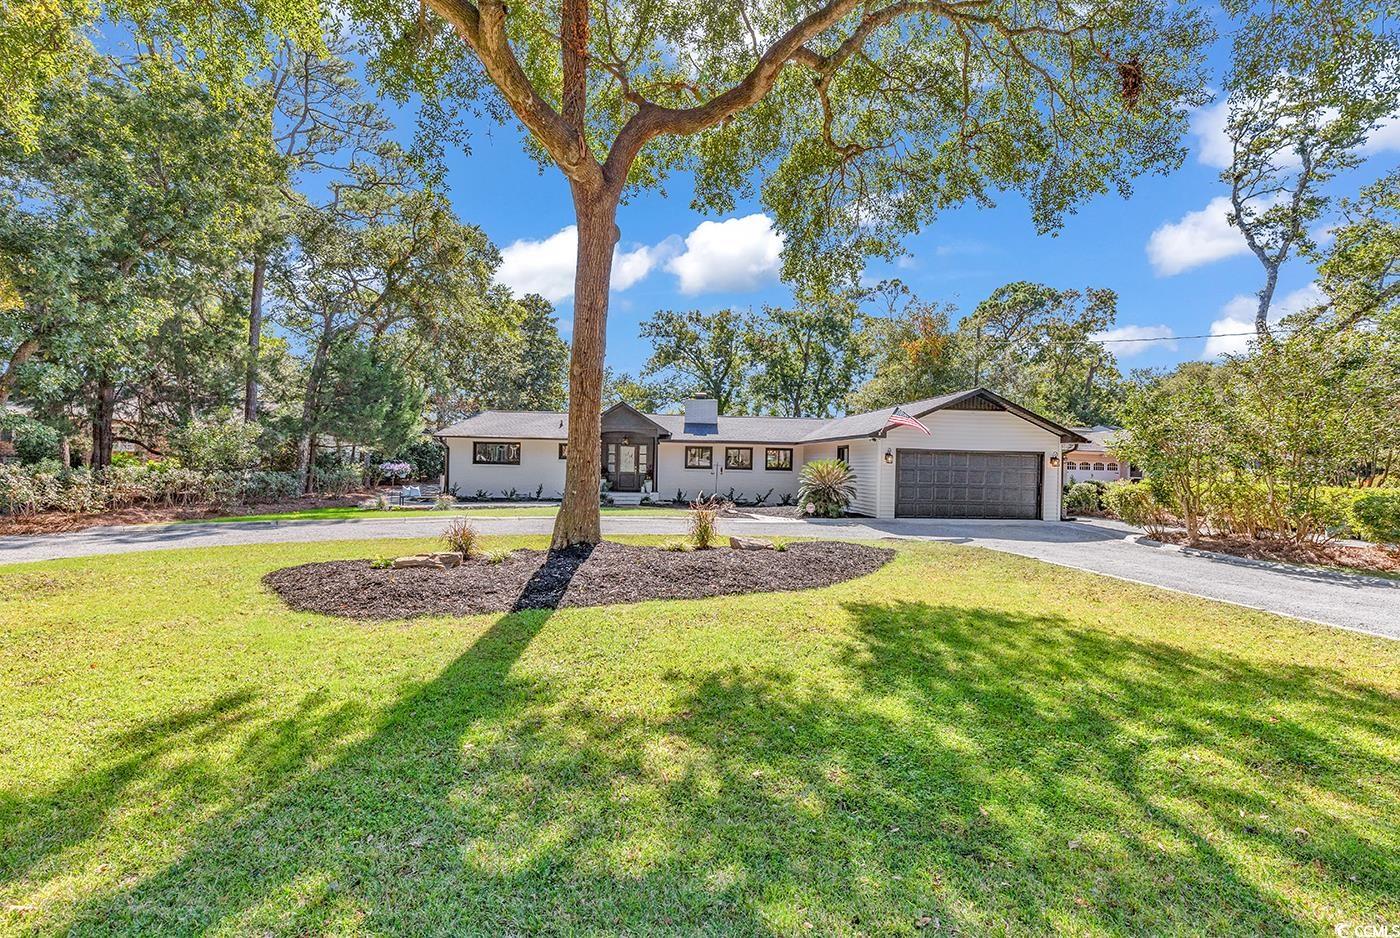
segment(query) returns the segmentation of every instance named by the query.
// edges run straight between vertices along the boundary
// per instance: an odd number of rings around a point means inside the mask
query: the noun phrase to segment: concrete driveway
[[[1236,558],[1140,543],[1135,529],[1112,522],[917,521],[757,519],[724,519],[720,528],[728,533],[804,537],[876,538],[887,537],[947,541],[1008,552],[1072,568],[1390,638],[1400,640],[1400,581]],[[137,551],[266,543],[429,536],[445,525],[441,516],[308,521],[199,523],[95,528],[69,534],[0,537],[0,564]],[[684,531],[684,518],[608,515],[602,520],[605,534],[675,534]],[[485,534],[548,534],[553,518],[474,518],[473,524]]]

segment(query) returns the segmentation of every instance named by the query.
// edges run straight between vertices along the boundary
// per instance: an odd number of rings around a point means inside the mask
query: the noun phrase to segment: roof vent
[[[685,425],[716,425],[718,418],[718,409],[717,402],[714,398],[704,397],[694,397],[684,402],[683,409]]]

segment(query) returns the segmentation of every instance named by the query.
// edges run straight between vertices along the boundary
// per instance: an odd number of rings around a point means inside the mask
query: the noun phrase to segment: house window
[[[725,470],[749,470],[753,468],[753,449],[749,447],[727,447],[725,451]]]
[[[837,460],[846,463],[849,467],[849,446],[847,445],[837,446],[836,456]]]
[[[1106,467],[1108,471],[1117,472],[1119,467],[1117,463],[1109,462]]]
[[[480,464],[519,465],[521,446],[520,442],[475,442],[473,452],[473,463]]]
[[[567,459],[567,443],[558,443],[558,457],[561,461]]]
[[[1103,463],[1093,463],[1093,471],[1104,471],[1105,467]]]
[[[765,466],[766,470],[789,471],[793,469],[793,450],[789,448],[767,448],[765,454]]]
[[[712,448],[708,446],[687,446],[685,450],[685,469],[712,469]]]

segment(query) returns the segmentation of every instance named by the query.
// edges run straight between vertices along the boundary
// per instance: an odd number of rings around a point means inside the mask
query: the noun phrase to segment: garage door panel
[[[1040,483],[1040,454],[933,450],[901,450],[897,454],[896,481],[896,515],[902,517],[959,518],[1006,518],[1033,519],[1039,517]]]

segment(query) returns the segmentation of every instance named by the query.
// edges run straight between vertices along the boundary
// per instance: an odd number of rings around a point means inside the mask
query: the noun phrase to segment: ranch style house
[[[681,414],[647,414],[620,403],[602,413],[602,464],[607,494],[620,504],[717,494],[777,504],[783,495],[796,498],[801,466],[817,459],[842,459],[852,468],[857,487],[850,512],[871,517],[1060,519],[1064,449],[1088,442],[1084,437],[983,387],[898,405],[930,432],[891,422],[896,407],[828,419],[723,415],[710,397],[687,400]],[[459,495],[560,497],[564,488],[567,414],[555,412],[481,411],[435,434],[447,449],[446,487]]]

